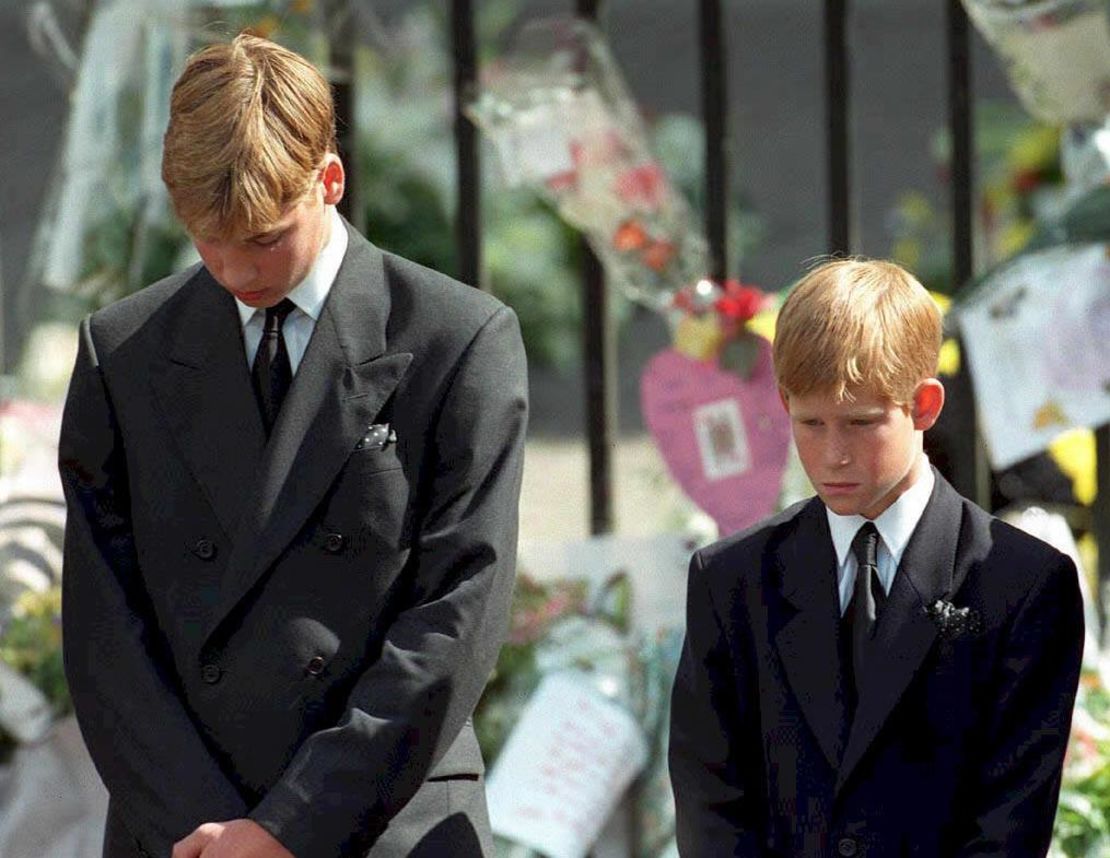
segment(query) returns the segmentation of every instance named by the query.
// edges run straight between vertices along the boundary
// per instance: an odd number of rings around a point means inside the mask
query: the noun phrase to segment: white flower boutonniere
[[[940,599],[925,608],[925,612],[937,626],[940,636],[948,641],[961,637],[978,634],[982,629],[982,622],[980,614],[968,607],[957,608],[953,603]]]

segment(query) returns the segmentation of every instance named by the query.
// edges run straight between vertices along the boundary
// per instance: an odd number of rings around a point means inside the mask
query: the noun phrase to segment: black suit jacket
[[[1044,856],[1050,840],[1081,658],[1084,619],[1075,568],[1068,557],[990,516],[958,495],[937,473],[935,489],[903,556],[877,630],[875,651],[851,725],[845,719],[835,556],[823,503],[813,498],[748,531],[694,554],[689,577],[687,634],[674,689],[670,752],[680,852],[685,856]],[[945,636],[924,608],[940,598],[979,613],[981,630]]]
[[[527,405],[524,357],[515,315],[492,297],[373,247],[349,227],[349,247],[268,443],[251,390],[239,319],[233,300],[200,265],[165,280],[86,319],[62,428],[60,464],[68,502],[63,611],[66,669],[82,733],[112,797],[105,854],[167,856],[173,842],[201,823],[251,815],[300,858],[404,854],[475,855],[490,847],[480,755],[470,720],[505,633],[516,553],[517,509]],[[361,443],[369,426],[388,422],[397,438],[383,448]]]

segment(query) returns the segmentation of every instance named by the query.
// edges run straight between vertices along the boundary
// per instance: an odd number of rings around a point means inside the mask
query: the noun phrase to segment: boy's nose
[[[849,464],[851,459],[850,445],[838,438],[833,438],[830,442],[826,450],[826,464],[831,467],[843,466]]]
[[[237,259],[226,255],[222,261],[222,269],[221,273],[224,285],[233,290],[239,290],[251,284],[257,275],[257,269],[249,260]]]

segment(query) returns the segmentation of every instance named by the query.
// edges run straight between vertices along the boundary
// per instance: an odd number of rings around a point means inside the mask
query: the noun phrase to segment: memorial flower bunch
[[[977,108],[976,145],[982,177],[975,210],[988,268],[1019,253],[1036,233],[1039,210],[1050,206],[1063,187],[1059,128],[1035,121],[1011,105],[988,101]],[[928,193],[917,189],[903,191],[888,219],[892,259],[916,273],[924,285],[932,291],[950,296],[963,284],[952,283],[950,250],[951,214],[940,212]],[[951,143],[946,131],[938,133],[932,145],[939,181],[946,185],[951,182]]]
[[[627,573],[619,570],[600,586],[591,588],[584,579],[565,578],[542,583],[526,573],[519,574],[513,600],[509,633],[493,675],[475,713],[474,724],[487,763],[494,762],[544,675],[578,670],[606,698],[625,708],[638,722],[649,748],[648,762],[638,781],[632,804],[640,839],[639,857],[646,858],[673,854],[674,810],[666,759],[669,700],[683,638],[682,629],[666,628],[647,634],[629,633],[632,588]],[[498,854],[521,858],[538,858],[539,853],[498,838]]]
[[[775,298],[756,287],[731,277],[718,284],[705,278],[677,291],[671,301],[674,346],[679,351],[698,360],[717,361],[722,368],[733,371],[745,378],[749,377],[757,351],[753,337],[758,336],[749,325],[760,313],[773,307]]]
[[[553,625],[561,618],[582,613],[586,610],[587,586],[583,580],[562,580],[551,583],[542,583],[522,571],[518,576],[512,602],[509,635],[499,654],[498,661],[474,716],[476,732],[486,760],[494,759],[539,681],[539,672],[536,661],[536,648]]]
[[[545,673],[575,668],[590,675],[604,695],[630,707],[639,718],[644,696],[641,643],[629,637],[631,587],[627,574],[619,571],[593,592],[585,579],[568,578],[542,582],[524,572],[518,575],[512,603],[509,635],[474,716],[476,732],[486,760],[494,760]]]
[[[1073,718],[1070,741],[1065,760],[1063,779],[1054,830],[1053,855],[1075,858],[1110,854],[1110,693],[1099,671],[1085,669],[1081,677]]]
[[[23,692],[10,686],[4,686],[8,693],[22,693],[24,698],[15,709],[25,706],[27,693],[36,699],[35,707],[26,708],[24,717],[37,717],[39,707],[44,700],[55,720],[72,712],[72,705],[63,669],[60,587],[54,586],[42,592],[27,590],[14,602],[10,617],[0,631],[0,661],[30,682],[34,689]],[[25,734],[31,723],[5,723],[0,726],[0,759],[8,758],[19,743],[18,734]],[[0,705],[12,710],[11,701],[0,701]],[[22,717],[12,712],[6,712],[4,717]]]
[[[72,706],[64,674],[62,657],[61,590],[59,586],[53,586],[44,592],[26,590],[14,604],[11,617],[0,632],[0,659],[29,679],[47,698],[57,718],[71,712]]]

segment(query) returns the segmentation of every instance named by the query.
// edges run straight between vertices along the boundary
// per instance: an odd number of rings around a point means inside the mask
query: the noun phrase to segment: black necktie
[[[857,572],[851,600],[844,615],[850,632],[851,661],[851,672],[857,701],[864,674],[867,658],[885,596],[878,574],[878,551],[879,535],[874,523],[868,522],[859,529],[853,540],[851,550],[857,562]]]
[[[262,338],[252,366],[252,383],[267,436],[271,432],[284,398],[292,382],[292,369],[282,330],[285,319],[296,307],[287,297],[276,305],[265,310],[265,318]]]

